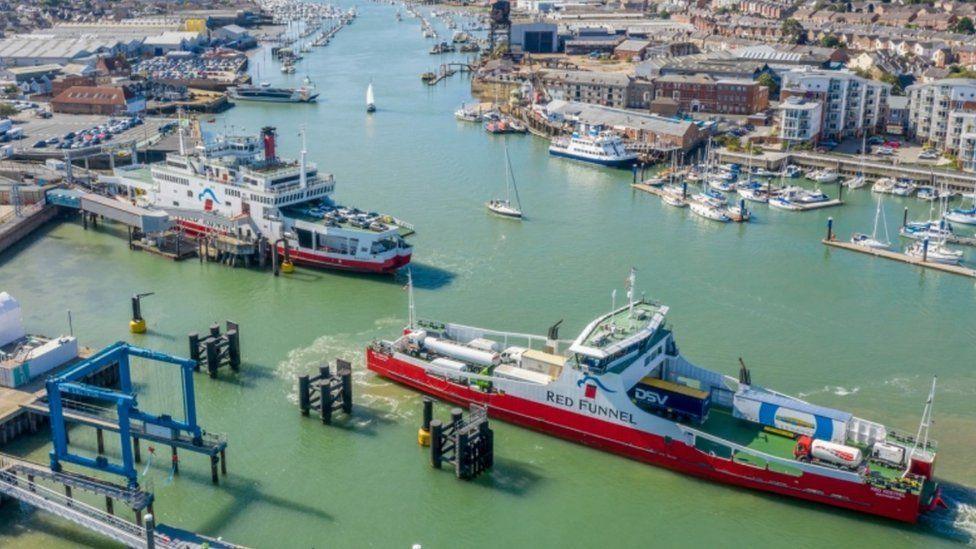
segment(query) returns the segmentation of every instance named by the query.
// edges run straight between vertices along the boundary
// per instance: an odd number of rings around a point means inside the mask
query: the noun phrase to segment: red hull
[[[505,394],[488,394],[427,375],[423,368],[367,348],[367,367],[382,376],[438,398],[462,405],[478,404],[487,406],[489,415],[508,422],[655,465],[703,478],[753,489],[767,491],[912,523],[916,522],[920,511],[920,496],[885,490],[865,484],[857,484],[828,477],[809,474],[793,476],[710,455],[684,443],[635,429]]]
[[[343,259],[297,250],[289,249],[289,255],[294,263],[315,268],[344,270],[354,272],[384,274],[392,273],[410,263],[412,255],[396,256],[388,260],[375,262]],[[202,234],[208,231],[207,227],[190,221],[181,219],[177,222],[189,233],[195,235]],[[278,247],[279,255],[284,255],[283,247]]]

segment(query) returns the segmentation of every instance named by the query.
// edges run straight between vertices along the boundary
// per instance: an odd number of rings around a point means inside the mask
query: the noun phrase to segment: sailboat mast
[[[414,297],[412,275],[412,270],[408,268],[407,272],[408,282],[407,286],[408,292],[408,327],[412,330],[415,328],[416,318]]]

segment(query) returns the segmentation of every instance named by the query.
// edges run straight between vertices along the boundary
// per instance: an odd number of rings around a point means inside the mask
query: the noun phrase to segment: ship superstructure
[[[184,151],[181,132],[181,152],[167,154],[164,162],[141,167],[116,169],[116,176],[121,184],[138,190],[145,202],[166,212],[189,232],[201,234],[213,231],[228,232],[245,239],[266,238],[282,256],[287,245],[290,258],[296,262],[316,267],[368,272],[391,272],[409,263],[413,249],[401,236],[401,223],[391,217],[338,206],[331,198],[336,185],[333,175],[321,174],[315,164],[307,161],[304,145],[298,161],[282,159],[277,155],[275,128],[265,127],[259,136],[208,136],[192,151]]]
[[[742,365],[738,379],[691,364],[681,355],[665,320],[668,307],[648,300],[633,300],[628,290],[628,303],[590,322],[574,341],[558,340],[558,324],[544,337],[413,319],[411,298],[411,323],[396,340],[374,342],[366,351],[367,367],[389,379],[454,403],[485,405],[490,415],[516,424],[699,477],[823,503],[909,522],[940,503],[938,483],[934,479],[935,444],[927,438],[931,397],[917,435],[895,433],[884,425],[770,390],[752,382],[750,372]]]

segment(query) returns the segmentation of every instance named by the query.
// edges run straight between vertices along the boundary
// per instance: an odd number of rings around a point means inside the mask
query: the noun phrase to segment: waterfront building
[[[696,122],[682,119],[666,117],[648,113],[571,101],[553,100],[545,108],[546,116],[553,122],[560,123],[583,124],[590,126],[600,126],[613,129],[632,142],[664,150],[674,148],[689,150],[704,139],[704,133]]]
[[[665,75],[654,79],[654,99],[670,98],[678,103],[683,112],[708,112],[722,114],[751,114],[767,109],[769,104],[769,89],[750,79],[716,78],[706,75]]]
[[[781,112],[780,125],[780,137],[783,141],[796,143],[816,141],[820,134],[823,108],[821,101],[807,101],[795,95],[782,101],[779,108]]]
[[[557,53],[560,49],[557,24],[544,22],[533,22],[529,23],[516,23],[512,25],[511,45],[514,50],[531,53]]]
[[[121,86],[73,86],[52,99],[51,104],[52,111],[60,113],[79,114],[117,115],[122,114],[133,114],[145,111],[146,105],[145,98]]]
[[[606,73],[591,71],[569,70],[556,70],[548,69],[543,72],[542,79],[543,84],[553,99],[591,103],[621,108],[627,106],[628,96],[631,79],[628,75],[621,73]]]
[[[831,71],[800,69],[783,73],[782,80],[781,99],[797,96],[806,101],[818,101],[822,107],[822,119],[820,125],[820,138],[839,139],[884,131],[887,120],[888,99],[891,85],[867,79],[847,71]]]
[[[965,127],[966,114],[976,111],[976,79],[951,78],[911,86],[906,89],[909,100],[908,130],[910,135],[920,142],[932,144],[941,149],[953,152],[960,148],[963,131]]]

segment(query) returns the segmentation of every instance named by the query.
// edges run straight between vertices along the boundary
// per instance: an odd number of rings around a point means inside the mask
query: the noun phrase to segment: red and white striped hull
[[[475,404],[486,406],[490,416],[521,426],[694,476],[753,489],[766,491],[911,523],[916,522],[920,513],[924,511],[920,496],[808,473],[796,476],[744,464],[705,453],[687,444],[652,433],[509,394],[485,393],[430,375],[421,367],[369,348],[366,352],[367,367],[381,376],[441,399],[465,406]]]

